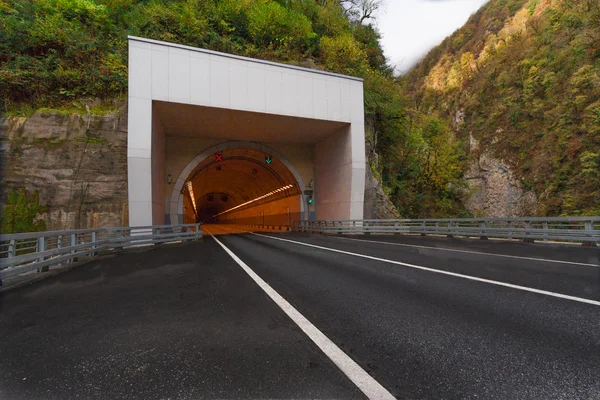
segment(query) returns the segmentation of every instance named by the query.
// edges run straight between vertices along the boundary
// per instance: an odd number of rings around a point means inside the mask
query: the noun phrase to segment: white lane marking
[[[542,290],[523,286],[466,275],[447,271],[430,268],[412,264],[391,260],[346,251],[315,245],[266,235],[252,233],[250,234],[275,240],[283,241],[305,246],[334,252],[349,255],[360,257],[377,261],[389,263],[417,269],[476,281],[520,290],[579,302],[593,305],[600,306],[600,301],[593,300]]]
[[[354,361],[280,295],[267,283],[261,278],[246,264],[214,236],[211,234],[213,238],[242,268],[260,287],[300,328],[340,369],[369,399],[396,399],[389,392]]]
[[[326,236],[332,238],[370,243],[383,244],[407,247],[411,247],[435,250],[464,253],[502,257],[520,259],[535,261],[556,263],[577,265],[584,266],[600,267],[599,264],[584,263],[559,260],[544,259],[540,258],[509,255],[502,254],[481,252],[465,250],[445,248],[399,243],[380,241],[366,240],[343,237],[335,236]]]

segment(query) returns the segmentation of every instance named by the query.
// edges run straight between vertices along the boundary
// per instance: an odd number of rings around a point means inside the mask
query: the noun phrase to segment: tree
[[[362,24],[364,20],[374,18],[374,13],[384,4],[384,0],[340,0],[340,4],[348,15],[355,20],[360,24]]]

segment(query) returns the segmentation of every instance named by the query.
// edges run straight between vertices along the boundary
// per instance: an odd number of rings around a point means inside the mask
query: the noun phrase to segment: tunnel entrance
[[[365,152],[363,81],[358,78],[243,57],[143,38],[129,37],[129,74],[127,139],[129,226],[142,226],[196,222],[233,222],[254,224],[287,225],[291,221],[311,219],[342,220],[362,218],[366,167]],[[307,202],[305,189],[312,189],[312,202]],[[222,152],[222,160],[215,159],[216,152]],[[265,160],[270,155],[271,164]]]
[[[184,223],[229,223],[255,225],[290,225],[293,221],[301,219],[302,205],[302,190],[294,175],[279,158],[269,152],[250,148],[236,148],[217,151],[211,154],[198,164],[186,178],[182,190]]]

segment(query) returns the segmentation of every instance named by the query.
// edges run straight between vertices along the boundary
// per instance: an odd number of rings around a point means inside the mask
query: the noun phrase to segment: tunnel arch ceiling
[[[245,198],[269,193],[276,181],[292,185],[295,191],[275,194],[288,199],[296,196],[301,213],[294,218],[343,219],[362,219],[365,174],[363,90],[361,79],[355,78],[140,38],[129,37],[128,177],[129,217],[130,227],[183,222],[184,196],[176,188],[183,188],[190,180],[198,202],[206,201],[209,193],[224,193],[229,204],[238,203]],[[212,170],[201,163],[211,163],[205,151],[216,148],[229,153],[230,161],[223,163],[224,179],[209,176]],[[270,172],[274,180],[258,181],[247,175],[252,162],[265,178],[268,172],[259,165],[265,148],[277,155]],[[302,187],[313,184],[315,203],[309,206],[302,197]],[[200,184],[201,170],[213,181],[211,190]],[[279,160],[284,168],[274,170]],[[239,147],[240,141],[249,144]]]
[[[294,220],[300,219],[304,210],[302,196],[305,186],[300,174],[277,152],[263,145],[251,142],[243,142],[235,141],[207,149],[192,161],[183,171],[173,189],[171,207],[170,221],[175,224],[183,218],[184,223],[236,221],[239,223],[281,225],[288,224]],[[177,215],[177,209],[184,207],[182,216]],[[270,164],[266,163],[266,157],[270,158]]]

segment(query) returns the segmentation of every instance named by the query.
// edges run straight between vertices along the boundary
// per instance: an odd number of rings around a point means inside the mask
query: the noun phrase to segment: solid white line
[[[555,263],[568,264],[584,266],[600,267],[598,264],[585,263],[546,259],[532,257],[528,257],[491,253],[481,252],[465,250],[445,248],[399,243],[380,241],[366,240],[343,237],[335,236],[326,236],[331,238],[348,240],[371,243],[391,245],[407,247],[411,247],[435,250],[454,252],[492,256],[499,257],[511,258],[535,261]]]
[[[394,396],[390,393],[336,345],[280,295],[267,283],[261,278],[246,264],[214,236],[211,234],[213,238],[242,268],[260,287],[300,328],[340,369],[369,399],[394,399]]]
[[[334,252],[349,255],[360,257],[377,261],[389,263],[426,271],[462,278],[466,279],[520,290],[568,300],[600,306],[600,301],[593,300],[542,290],[513,284],[481,278],[471,276],[452,272],[430,268],[412,264],[391,260],[335,249],[296,241],[261,234],[251,233],[253,235],[268,238],[273,240],[277,240]]]

